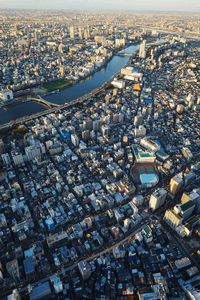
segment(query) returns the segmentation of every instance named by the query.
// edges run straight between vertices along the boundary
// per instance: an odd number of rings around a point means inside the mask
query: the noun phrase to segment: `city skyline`
[[[90,10],[121,10],[128,11],[126,10],[135,11],[173,11],[196,12],[200,12],[200,6],[199,1],[195,0],[190,1],[186,0],[176,0],[174,1],[170,0],[166,2],[162,0],[160,1],[156,0],[152,1],[147,0],[143,0],[137,3],[131,0],[88,0],[84,1],[80,0],[60,0],[55,2],[51,0],[37,1],[33,1],[19,0],[21,1],[13,0],[0,0],[0,8],[19,9],[57,9]]]

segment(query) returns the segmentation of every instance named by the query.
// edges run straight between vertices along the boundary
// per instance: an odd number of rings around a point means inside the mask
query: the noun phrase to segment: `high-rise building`
[[[24,163],[24,159],[22,154],[17,152],[12,152],[12,155],[11,153],[13,161],[16,166]]]
[[[0,100],[7,101],[12,100],[14,98],[12,90],[6,89],[4,90],[0,90]]]
[[[113,114],[113,119],[112,117],[113,121],[112,119],[113,123],[118,123],[119,121],[119,114],[117,113],[115,114]]]
[[[85,29],[84,32],[84,39],[87,40],[89,38],[87,29]]]
[[[60,278],[59,276],[58,278],[58,276],[54,274],[54,276],[53,274],[50,278],[50,280],[54,288],[56,294],[58,294],[62,292],[63,290],[63,284]]]
[[[80,272],[83,279],[84,280],[86,280],[90,277],[91,273],[91,269],[90,265],[86,262],[85,261],[81,261],[78,263],[78,267]]]
[[[60,73],[60,76],[63,77],[64,77],[65,73],[65,69],[63,65],[61,65],[59,69]]]
[[[140,145],[149,150],[153,152],[156,152],[160,150],[160,145],[152,140],[150,139],[148,139],[145,137],[140,140]]]
[[[125,46],[126,42],[125,38],[117,39],[119,38],[115,39],[115,43],[116,47],[118,47]]]
[[[110,83],[115,87],[121,89],[123,89],[125,86],[125,82],[121,80],[117,80],[115,79]]]
[[[38,285],[34,286],[30,292],[29,297],[30,300],[34,300],[51,299],[52,297],[52,292],[50,286],[49,281],[44,281],[46,282],[41,283]]]
[[[70,39],[74,40],[75,36],[74,29],[73,25],[72,27],[71,25],[69,29]]]
[[[78,146],[79,144],[79,139],[77,135],[76,134],[72,134],[71,137],[71,142],[72,142],[74,146]]]
[[[170,184],[170,191],[173,195],[177,194],[180,190],[182,186],[183,182],[183,179],[181,174],[180,173],[176,175],[172,178],[171,177]]]
[[[93,123],[93,129],[94,131],[98,131],[100,128],[100,120],[94,120]]]
[[[139,56],[141,58],[146,58],[146,40],[143,40],[141,44],[140,43]]]
[[[138,126],[142,125],[143,121],[143,118],[141,114],[139,114],[135,116],[134,119],[134,126],[138,127]]]
[[[10,260],[7,264],[6,262],[6,267],[7,271],[12,278],[16,281],[20,280],[20,273],[18,261],[19,260],[15,259],[11,261]]]
[[[90,28],[89,27],[86,29],[88,38],[90,38]]]
[[[38,145],[31,145],[33,146],[29,146],[25,148],[25,152],[28,160],[33,160],[33,159],[41,157],[41,147]]]
[[[173,209],[169,209],[168,211],[167,209],[163,218],[163,220],[169,224],[170,226],[171,227],[175,229],[182,223],[182,219],[180,215],[176,213]]]
[[[83,39],[83,34],[82,27],[79,27],[78,31],[79,39],[83,40],[81,39]]]
[[[199,212],[200,212],[200,189],[194,189],[192,192],[188,193],[183,193],[181,200],[182,205],[183,204],[187,203],[187,202],[192,200],[195,203],[196,207],[196,211]]]
[[[182,114],[185,108],[185,106],[181,104],[178,104],[176,109],[177,113]]]
[[[2,139],[0,139],[0,154],[2,154],[4,150],[4,143]]]
[[[119,113],[119,122],[122,123],[124,122],[124,114],[123,113]]]
[[[139,137],[144,137],[146,134],[146,128],[143,126],[141,125],[137,128],[135,128],[134,133],[136,138]]]
[[[109,134],[109,126],[108,125],[104,125],[101,127],[102,135],[104,136],[108,136]]]
[[[188,193],[184,193],[182,194],[181,203],[184,204],[189,201],[191,200],[190,195],[186,194]]]
[[[6,164],[7,166],[11,164],[11,162],[10,157],[8,153],[3,153],[1,156],[1,157],[5,166]]]
[[[87,119],[83,121],[83,128],[86,130],[92,130],[93,128],[93,121],[89,118],[87,118]]]
[[[62,42],[60,45],[59,43],[58,50],[61,54],[62,53],[63,53],[64,44],[63,46]]]
[[[167,193],[167,192],[164,188],[160,188],[158,189],[151,195],[149,205],[150,207],[153,211],[157,209],[164,204],[166,199]]]
[[[189,200],[189,201],[185,203],[180,205],[181,204],[177,204],[174,208],[174,211],[175,213],[180,215],[184,221],[185,220],[188,219],[192,214],[195,208],[195,202],[191,200]]]
[[[183,147],[182,149],[182,153],[184,157],[187,161],[190,161],[192,159],[193,155],[191,151],[188,147]]]
[[[16,289],[14,289],[12,293],[12,299],[15,300],[21,300],[21,297],[19,291]]]
[[[90,138],[90,131],[88,130],[86,130],[82,132],[82,138],[84,141],[88,141]]]

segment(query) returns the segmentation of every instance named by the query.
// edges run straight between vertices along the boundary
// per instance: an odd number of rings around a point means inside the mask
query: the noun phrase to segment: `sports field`
[[[134,183],[139,184],[141,184],[140,179],[140,175],[143,174],[157,174],[157,169],[155,164],[153,163],[135,163],[132,169],[131,168],[131,173]]]

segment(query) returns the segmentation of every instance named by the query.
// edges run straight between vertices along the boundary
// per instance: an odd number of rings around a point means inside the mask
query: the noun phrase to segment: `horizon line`
[[[32,11],[65,11],[84,12],[122,12],[131,13],[138,12],[145,13],[143,12],[149,13],[153,12],[158,13],[181,13],[188,14],[186,13],[192,14],[190,13],[200,14],[200,10],[194,11],[196,10],[187,10],[189,11],[183,10],[175,10],[165,9],[167,10],[159,9],[134,9],[136,10],[130,9],[113,9],[109,8],[105,9],[98,8],[96,9],[90,8],[86,9],[82,9],[76,8],[77,9],[71,8],[73,9],[67,8],[58,8],[60,9],[52,8],[31,8],[23,7],[25,8],[20,8],[12,7],[14,8],[8,7],[2,7],[0,4],[0,8],[4,10],[10,10],[21,11],[25,10]]]

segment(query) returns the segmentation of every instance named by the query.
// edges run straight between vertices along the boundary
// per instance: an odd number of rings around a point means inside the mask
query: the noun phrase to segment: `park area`
[[[58,80],[57,80],[49,82],[43,84],[43,88],[48,92],[51,92],[55,90],[62,89],[68,87],[71,83],[71,81],[67,79],[60,79]]]

